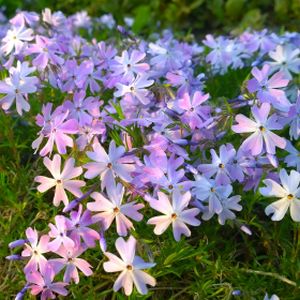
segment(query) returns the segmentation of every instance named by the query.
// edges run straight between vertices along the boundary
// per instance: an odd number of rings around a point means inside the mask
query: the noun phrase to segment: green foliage
[[[299,30],[300,20],[300,0],[252,0],[248,1],[242,0],[173,0],[169,1],[157,0],[147,1],[149,0],[100,0],[96,1],[86,0],[64,0],[66,1],[52,0],[12,1],[0,0],[0,5],[5,5],[7,8],[7,12],[11,17],[17,8],[40,11],[47,7],[53,10],[60,10],[67,14],[72,14],[85,9],[91,15],[96,17],[106,13],[112,13],[115,18],[120,24],[124,24],[124,16],[129,16],[134,17],[134,22],[133,29],[135,33],[142,34],[149,34],[155,31],[158,23],[164,28],[172,27],[177,32],[185,33],[191,30],[195,35],[211,32],[232,32],[237,33],[242,31],[249,27],[256,29],[261,29],[265,27],[282,28],[291,31]]]
[[[90,277],[81,277],[80,284],[71,286],[69,299],[118,299],[193,299],[197,300],[210,299],[263,299],[265,292],[278,294],[282,299],[293,300],[299,299],[300,288],[300,225],[294,223],[287,217],[280,223],[271,222],[263,213],[263,208],[267,205],[258,193],[240,191],[243,199],[244,210],[238,215],[239,219],[221,226],[214,220],[205,223],[193,230],[191,238],[175,242],[170,229],[158,237],[153,235],[153,227],[147,226],[142,222],[136,224],[136,230],[132,233],[138,240],[138,253],[148,261],[153,259],[158,265],[150,271],[158,280],[158,285],[151,289],[147,296],[141,296],[135,292],[129,298],[120,293],[113,293],[112,287],[117,274],[105,274],[102,265],[105,259],[99,248],[89,250],[83,255],[94,267],[94,275]],[[46,7],[69,14],[85,9],[93,16],[99,16],[104,13],[112,13],[121,24],[125,15],[135,17],[133,31],[139,34],[149,34],[155,31],[158,21],[163,28],[172,27],[176,34],[230,32],[238,33],[249,27],[260,29],[266,26],[291,30],[298,30],[300,17],[300,0],[172,0],[168,1],[156,0],[100,0],[96,1],[82,0],[49,1],[51,0],[15,1],[0,0],[0,5],[7,6],[7,12],[11,17],[17,8],[40,11]],[[32,110],[22,118],[4,114],[0,109],[0,258],[0,299],[12,299],[25,283],[22,271],[24,263],[7,261],[3,258],[10,254],[7,246],[9,242],[24,237],[24,231],[30,225],[44,232],[59,210],[51,204],[51,191],[44,194],[37,192],[34,177],[45,172],[40,158],[32,153],[31,144],[36,137],[37,129],[34,125],[34,117],[40,110],[42,103],[52,99],[57,103],[61,103],[64,95],[49,87],[45,87],[43,93],[30,100]],[[230,128],[231,111],[226,99],[236,97],[239,93],[239,88],[250,74],[248,68],[209,78],[206,83],[206,91],[210,93],[212,101],[224,103],[222,109],[228,112],[229,119],[223,122],[224,130]],[[132,125],[122,129],[132,138],[133,147],[140,147],[144,143],[142,133],[137,126]],[[117,236],[113,227],[107,234],[108,251],[115,252],[114,243]],[[119,145],[124,144],[119,134],[119,128],[109,131],[109,136]],[[114,104],[116,112],[111,116],[121,121],[124,117],[120,104]],[[252,236],[245,235],[240,229],[240,224],[248,223],[253,232]],[[232,290],[241,289],[242,295],[236,298],[232,296]],[[112,90],[101,96],[104,101],[111,99]],[[153,211],[148,209],[146,204],[145,212],[146,220],[152,216]],[[104,30],[97,38],[106,38]],[[228,134],[228,141],[232,141],[232,134]],[[5,73],[1,72],[0,77],[5,78]],[[34,299],[27,295],[27,299]]]

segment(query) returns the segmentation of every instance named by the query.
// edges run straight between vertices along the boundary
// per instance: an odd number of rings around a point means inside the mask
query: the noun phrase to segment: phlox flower
[[[210,107],[208,106],[202,106],[203,103],[208,100],[209,96],[209,94],[207,94],[203,95],[200,91],[196,91],[193,96],[193,98],[192,99],[188,93],[184,94],[182,99],[177,100],[177,104],[178,108],[182,110],[183,114],[181,118],[184,123],[188,124],[191,128],[193,131],[195,128],[199,128],[203,127],[203,123],[210,117]]]
[[[80,197],[82,194],[80,188],[85,185],[85,182],[81,180],[77,180],[71,179],[79,176],[82,172],[82,167],[75,167],[75,158],[70,158],[65,162],[63,170],[61,172],[61,155],[55,154],[52,161],[46,156],[43,161],[45,166],[50,172],[53,178],[43,176],[39,176],[35,177],[35,181],[41,184],[37,188],[39,192],[44,192],[55,186],[55,194],[53,200],[53,204],[58,207],[61,201],[67,206],[69,202],[65,189],[67,190],[77,197]]]
[[[84,176],[89,179],[95,178],[96,176],[100,175],[102,191],[108,185],[113,183],[116,176],[120,177],[123,181],[129,182],[132,180],[131,173],[135,168],[132,163],[126,163],[126,158],[122,158],[125,152],[125,148],[122,146],[116,147],[115,141],[113,139],[110,143],[109,148],[108,155],[102,146],[98,143],[93,143],[93,152],[87,150],[87,156],[95,162],[90,162],[84,165],[87,170]],[[127,162],[131,162],[128,159]]]
[[[168,159],[164,151],[153,151],[147,159],[146,155],[144,158],[145,162],[145,167],[141,167],[141,174],[137,179],[145,183],[147,182],[151,182],[151,184],[156,184],[165,189],[171,192],[175,189],[182,189],[186,190],[191,185],[191,181],[185,179],[184,175],[185,175],[184,169],[179,167],[183,167],[184,163],[184,159],[181,157],[177,157],[173,153],[169,159]]]
[[[96,94],[95,93],[100,91],[100,87],[97,81],[95,80],[100,80],[102,79],[101,75],[98,70],[95,70],[95,67],[93,61],[89,60],[84,60],[77,69],[76,72],[76,78],[75,82],[78,88],[83,90],[86,91],[88,87],[89,87],[92,94]]]
[[[290,128],[289,130],[289,134],[291,139],[298,140],[300,136],[300,91],[298,91],[298,95],[296,103],[291,106],[289,111],[287,120],[288,120]]]
[[[101,69],[107,69],[112,66],[113,62],[112,64],[114,58],[117,53],[117,50],[111,45],[105,45],[107,44],[103,41],[102,41],[97,44],[97,57],[99,60],[98,65],[99,65]]]
[[[193,88],[198,89],[202,87],[204,83],[201,81],[206,76],[202,73],[200,74],[195,78],[194,79],[193,72],[194,72],[192,68],[188,68],[183,70],[178,70],[171,72],[166,73],[166,78],[168,82],[171,86],[178,87],[177,94],[178,97],[182,98],[185,93],[189,93],[191,92]]]
[[[6,55],[7,55],[13,52],[14,49],[14,54],[19,54],[24,46],[26,42],[33,40],[34,36],[31,34],[33,34],[33,30],[29,28],[27,28],[23,26],[13,26],[12,28],[8,30],[6,35],[2,40],[2,44],[1,51]]]
[[[165,71],[171,71],[181,69],[181,66],[182,68],[184,62],[182,53],[179,48],[174,45],[173,47],[170,45],[157,42],[155,43],[149,43],[149,50],[148,52],[153,56],[150,60],[151,65],[156,69],[163,74],[164,74]]]
[[[64,61],[65,60],[61,57],[62,53],[59,48],[58,44],[52,40],[44,36],[36,35],[35,40],[36,38],[36,43],[30,45],[26,51],[26,54],[37,54],[35,58],[33,59],[32,64],[38,68],[36,69],[43,70],[47,67],[49,62],[54,65],[57,66],[62,65]]]
[[[65,29],[63,26],[66,20],[66,18],[64,14],[60,11],[59,11],[52,13],[50,9],[48,8],[47,8],[42,11],[42,20],[46,23],[52,26],[56,29]]]
[[[74,134],[78,132],[78,122],[74,119],[70,119],[66,120],[68,116],[69,112],[68,111],[54,116],[50,122],[50,125],[48,129],[48,132],[42,133],[42,138],[49,138],[44,146],[40,151],[40,155],[43,156],[47,155],[48,153],[52,153],[54,145],[55,144],[59,153],[62,154],[66,154],[66,147],[73,147],[73,139],[67,134]]]
[[[271,107],[269,103],[263,103],[260,108],[255,105],[251,110],[255,121],[252,120],[245,116],[240,114],[236,115],[235,119],[238,124],[232,126],[232,130],[237,133],[245,133],[252,132],[254,133],[244,141],[241,146],[242,150],[246,152],[249,151],[254,155],[260,155],[265,149],[268,154],[275,154],[275,147],[280,147],[278,148],[284,149],[286,145],[286,140],[273,133],[271,130],[275,130],[282,129],[282,125],[278,121],[277,115],[273,115],[268,118]]]
[[[81,258],[78,258],[86,249],[83,247],[77,245],[74,247],[66,248],[64,245],[54,252],[62,258],[56,258],[48,260],[50,265],[57,275],[63,268],[66,268],[64,274],[63,281],[69,284],[72,278],[77,285],[79,283],[79,279],[78,268],[85,276],[89,276],[93,274],[92,269],[91,271],[92,266],[85,260]]]
[[[300,151],[295,148],[290,142],[288,142],[286,148],[284,149],[290,153],[284,158],[284,161],[288,167],[292,167],[296,168],[297,171],[300,172]]]
[[[86,94],[85,90],[80,90],[79,92],[75,92],[73,97],[73,101],[68,100],[64,102],[64,108],[69,111],[69,115],[67,116],[71,119],[73,119],[77,120],[78,124],[81,126],[87,125],[91,125],[91,124],[93,120],[93,115],[96,115],[98,112],[100,104],[97,98],[91,97],[87,97],[86,99]]]
[[[5,80],[0,82],[0,94],[7,94],[0,99],[0,106],[5,110],[9,110],[15,100],[16,102],[16,108],[19,115],[23,115],[23,110],[27,112],[31,108],[28,102],[28,94],[36,92],[37,89],[38,79],[36,76],[27,76],[35,70],[34,66],[30,68],[28,62],[23,62],[17,61],[17,68],[11,67],[10,70],[10,77],[6,78]]]
[[[76,140],[76,143],[80,151],[83,151],[88,144],[92,144],[95,143],[98,136],[105,134],[106,130],[105,123],[97,120],[93,120],[91,124],[92,125],[88,125],[80,126],[79,130],[78,137]]]
[[[238,204],[241,200],[240,195],[237,195],[229,197],[233,189],[231,185],[219,185],[213,180],[209,180],[202,176],[196,175],[195,178],[194,188],[192,190],[193,193],[200,202],[193,203],[203,211],[202,220],[208,220],[212,218],[216,213],[218,216],[218,222],[222,225],[224,225],[226,220],[230,219],[231,220],[235,219],[236,217],[233,211],[242,211],[242,206]],[[208,207],[203,206],[203,202],[208,202]]]
[[[73,17],[74,17],[74,23],[75,27],[80,28],[88,28],[92,27],[92,24],[91,19],[87,12],[88,11],[79,11],[81,12],[77,12]]]
[[[236,217],[235,213],[232,211],[240,211],[242,210],[242,206],[238,203],[241,201],[241,196],[239,195],[235,195],[228,198],[222,198],[221,201],[223,209],[222,209],[221,213],[218,214],[218,220],[219,224],[224,225],[227,219],[228,220],[234,220]]]
[[[16,27],[25,27],[26,24],[30,25],[28,26],[30,27],[34,26],[39,20],[40,18],[38,13],[34,12],[21,11],[17,13],[16,16],[10,19],[9,22],[15,26]]]
[[[215,175],[215,179],[217,184],[221,184],[226,185],[231,183],[231,171],[234,171],[232,164],[234,158],[236,154],[236,152],[232,145],[222,145],[220,148],[220,156],[217,155],[215,150],[211,149],[210,151],[212,159],[212,164],[201,164],[197,167],[199,171],[207,177],[211,177]]]
[[[215,213],[220,214],[223,208],[222,204],[221,199],[226,198],[232,193],[232,186],[229,184],[223,185],[219,184],[214,180],[208,179],[203,176],[197,175],[196,174],[194,184],[192,190],[193,195],[195,195],[197,199],[203,202],[208,202],[208,206],[210,215],[213,216]]]
[[[269,293],[266,293],[263,300],[280,300],[280,298],[275,294],[274,294],[269,297],[268,294]]]
[[[146,284],[153,286],[157,285],[156,284],[156,280],[151,275],[141,270],[150,268],[156,265],[153,263],[147,263],[139,256],[135,255],[136,247],[136,241],[134,237],[130,236],[128,240],[126,241],[121,237],[118,238],[115,243],[116,248],[121,258],[109,252],[105,252],[105,256],[110,260],[103,264],[104,270],[107,272],[121,272],[113,286],[114,291],[118,291],[123,286],[126,295],[128,296],[132,293],[133,287],[133,283],[136,287],[138,292],[144,295],[148,292]]]
[[[101,194],[97,192],[92,193],[91,196],[96,201],[87,203],[87,207],[90,211],[99,212],[93,216],[93,221],[100,221],[102,226],[103,230],[107,230],[111,225],[114,220],[116,220],[116,227],[117,231],[120,236],[126,236],[129,230],[134,228],[132,222],[128,219],[130,218],[136,221],[142,221],[143,215],[137,211],[141,209],[145,206],[141,203],[136,204],[136,201],[129,202],[122,204],[125,188],[120,184],[109,184],[106,188],[108,199]]]
[[[68,223],[68,219],[61,215],[57,215],[55,218],[55,225],[54,225],[50,223],[49,226],[51,230],[49,232],[49,236],[55,239],[48,243],[48,249],[54,252],[58,250],[61,245],[62,245],[68,249],[69,248],[73,248],[75,245],[74,241],[70,238],[67,234],[70,229],[70,224]]]
[[[150,86],[154,83],[154,80],[149,80],[147,75],[138,75],[127,85],[126,85],[119,83],[116,84],[117,91],[113,93],[115,97],[120,97],[124,96],[125,98],[128,97],[133,101],[136,99],[141,103],[145,105],[149,104],[150,103],[149,92],[146,88]]]
[[[226,50],[228,46],[228,40],[221,36],[217,38],[215,38],[211,35],[209,34],[205,36],[206,40],[203,40],[203,44],[212,49],[208,55],[206,57],[206,61],[210,63],[214,66],[215,69],[220,70],[221,73],[224,73],[227,69],[230,64],[231,60],[230,55]]]
[[[83,208],[81,204],[80,203],[78,210],[79,211],[72,211],[70,214],[70,220],[66,221],[69,223],[70,229],[70,237],[79,245],[82,239],[84,243],[86,246],[91,248],[95,247],[95,241],[100,239],[99,233],[93,229],[87,226],[94,224],[92,223],[96,223],[92,220],[91,212],[86,209],[83,213]]]
[[[270,103],[275,106],[279,109],[284,110],[288,110],[290,103],[286,97],[284,92],[281,88],[287,87],[289,80],[285,76],[284,72],[278,72],[274,74],[271,78],[269,78],[270,74],[270,66],[266,63],[261,70],[255,67],[253,68],[251,72],[254,77],[248,81],[247,86],[248,90],[252,93],[256,92],[256,96],[262,103],[267,102],[265,103]]]
[[[43,254],[49,252],[48,247],[48,243],[50,239],[49,235],[44,235],[40,237],[40,241],[39,239],[37,230],[30,227],[26,229],[26,233],[27,241],[29,241],[24,244],[25,249],[23,250],[21,255],[24,257],[30,257],[29,261],[26,265],[24,269],[25,273],[32,271],[37,271],[39,268],[40,272],[46,268],[47,260]]]
[[[272,221],[278,221],[282,220],[286,213],[288,209],[289,209],[292,220],[300,223],[300,174],[296,171],[292,170],[289,176],[285,169],[281,169],[279,174],[281,185],[275,181],[271,179],[266,179],[262,182],[267,186],[259,189],[260,192],[263,196],[281,198],[266,207],[265,212],[268,215],[272,214]]]
[[[263,30],[259,32],[257,32],[249,33],[251,32],[244,32],[240,37],[241,42],[245,45],[246,49],[251,53],[255,52],[259,50],[260,54],[262,55],[274,49],[276,46],[275,42],[272,39],[268,33],[266,29]]]
[[[287,79],[291,80],[293,77],[292,78],[292,73],[299,74],[300,72],[300,56],[299,58],[300,51],[298,48],[294,48],[293,49],[291,45],[281,46],[283,45],[278,45],[274,51],[269,52],[269,56],[274,60],[266,62],[270,65],[272,73],[273,72],[280,71],[284,74]]]
[[[194,226],[200,226],[200,221],[194,217],[201,211],[197,208],[186,209],[191,199],[191,193],[186,191],[183,195],[179,190],[174,190],[172,194],[172,203],[168,196],[162,192],[157,192],[158,200],[150,198],[149,202],[150,206],[154,209],[164,214],[163,215],[154,217],[148,220],[147,224],[155,225],[154,232],[155,234],[160,235],[166,231],[170,224],[172,224],[173,232],[174,237],[176,241],[180,240],[182,234],[189,237],[191,235],[191,231],[189,229],[186,224]]]
[[[38,272],[37,271],[26,273],[26,278],[32,295],[40,295],[40,300],[54,299],[56,298],[55,293],[64,296],[68,295],[68,292],[65,287],[68,284],[64,282],[53,282],[55,275],[53,268],[48,264],[45,270]]]
[[[133,50],[130,55],[129,55],[128,51],[123,51],[121,56],[116,56],[114,59],[115,63],[112,64],[111,69],[113,71],[114,75],[121,75],[123,76],[125,80],[131,80],[134,78],[134,74],[139,74],[144,73],[150,69],[150,66],[146,63],[141,63],[142,60],[146,57],[146,53],[141,52],[137,50]]]

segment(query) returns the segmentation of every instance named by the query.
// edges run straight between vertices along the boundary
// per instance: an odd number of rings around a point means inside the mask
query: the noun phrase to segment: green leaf
[[[150,14],[151,14],[150,6],[148,5],[141,5],[140,7],[139,5],[135,11],[135,18],[134,23],[132,27],[134,33],[139,34],[145,26],[151,24]]]

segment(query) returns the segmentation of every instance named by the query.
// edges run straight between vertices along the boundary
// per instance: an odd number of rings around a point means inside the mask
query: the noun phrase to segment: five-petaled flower
[[[290,210],[290,214],[292,219],[297,222],[300,222],[300,174],[296,171],[292,170],[289,176],[285,169],[281,169],[279,173],[281,185],[275,181],[271,179],[266,179],[263,181],[266,187],[260,188],[260,193],[264,196],[281,198],[266,207],[265,212],[268,215],[273,214],[271,219],[274,221],[278,221],[282,220],[286,213],[289,208]]]
[[[146,284],[153,286],[155,286],[156,280],[151,275],[141,270],[150,268],[156,265],[153,263],[147,263],[140,257],[135,255],[136,245],[136,241],[134,237],[130,236],[128,240],[126,241],[121,237],[118,238],[115,243],[116,248],[119,253],[121,258],[109,252],[105,252],[105,256],[110,260],[103,264],[104,270],[107,272],[121,272],[113,286],[114,291],[118,291],[123,286],[126,295],[128,296],[132,293],[133,285],[135,285],[139,293],[146,294],[148,290]]]
[[[189,229],[186,224],[194,226],[200,226],[200,221],[194,217],[201,211],[197,208],[186,209],[191,199],[191,193],[186,191],[183,195],[179,190],[174,190],[172,194],[172,203],[167,195],[162,192],[158,192],[158,200],[151,198],[149,201],[152,208],[164,214],[164,215],[153,217],[148,220],[147,224],[155,225],[154,232],[155,234],[160,235],[166,231],[170,224],[172,224],[173,232],[174,237],[176,241],[179,241],[182,234],[189,237],[191,235],[191,231]]]
[[[53,178],[42,176],[36,176],[35,181],[41,183],[37,188],[39,192],[44,192],[55,186],[55,192],[53,204],[58,207],[61,201],[67,206],[69,202],[65,189],[77,197],[80,197],[82,194],[80,188],[84,186],[85,182],[81,180],[77,180],[71,179],[79,176],[82,172],[82,167],[75,167],[75,158],[69,158],[65,163],[65,164],[63,169],[61,173],[61,155],[55,154],[52,161],[47,157],[44,158],[44,164],[50,172],[52,174]]]

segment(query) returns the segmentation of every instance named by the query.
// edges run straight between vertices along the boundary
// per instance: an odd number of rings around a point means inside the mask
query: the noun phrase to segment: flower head
[[[254,155],[258,155],[262,154],[264,150],[269,154],[275,154],[275,147],[280,147],[278,148],[284,149],[286,145],[286,140],[273,133],[271,130],[275,130],[282,129],[282,125],[278,121],[278,119],[275,114],[268,118],[271,107],[269,103],[263,103],[260,108],[254,105],[251,110],[255,121],[248,118],[243,115],[239,114],[235,118],[238,124],[232,126],[232,130],[237,133],[244,133],[253,132],[253,134],[246,139],[242,144],[241,147],[245,152],[250,151]]]
[[[93,178],[100,175],[102,189],[107,186],[113,183],[116,176],[120,177],[123,181],[129,182],[132,180],[131,173],[135,168],[132,163],[126,163],[126,159],[121,157],[125,154],[125,148],[122,146],[117,147],[113,139],[109,146],[109,150],[108,155],[104,148],[98,143],[93,143],[93,152],[89,151],[87,152],[87,156],[95,162],[90,162],[84,165],[87,170],[84,176],[89,179]]]
[[[77,197],[80,197],[82,194],[80,188],[85,185],[85,182],[81,180],[77,180],[71,179],[79,176],[82,172],[82,167],[75,167],[75,162],[74,158],[69,158],[65,163],[63,170],[61,172],[61,155],[55,154],[52,161],[47,157],[44,158],[44,164],[50,172],[53,178],[42,176],[36,176],[35,181],[41,183],[37,188],[39,192],[44,192],[55,186],[55,192],[53,204],[58,207],[61,201],[67,206],[69,202],[65,189],[67,190]]]
[[[191,232],[186,224],[194,226],[200,226],[200,221],[194,217],[201,211],[197,208],[186,209],[191,199],[191,195],[190,192],[185,192],[183,195],[179,190],[175,190],[172,194],[172,203],[167,195],[162,192],[158,192],[158,200],[150,199],[150,206],[154,209],[164,214],[163,215],[151,218],[148,220],[147,224],[155,225],[154,232],[155,234],[160,235],[172,224],[173,230],[173,234],[176,241],[179,241],[182,234],[186,236],[190,236]]]
[[[268,215],[273,214],[272,219],[274,221],[278,221],[282,220],[286,213],[289,208],[290,214],[292,219],[297,222],[300,222],[300,174],[296,171],[292,170],[289,176],[285,169],[281,169],[279,174],[281,185],[275,181],[271,179],[266,179],[263,181],[266,187],[260,188],[260,193],[264,196],[270,197],[270,196],[279,198],[281,199],[274,202],[266,207],[265,212]]]
[[[127,296],[128,296],[132,293],[133,285],[134,284],[140,294],[146,294],[148,290],[146,284],[153,286],[156,284],[156,280],[142,269],[148,269],[156,265],[153,263],[147,263],[140,257],[135,255],[136,241],[134,237],[130,236],[127,241],[120,237],[116,240],[115,245],[117,250],[120,254],[121,258],[109,252],[105,252],[105,256],[110,260],[103,264],[104,270],[107,272],[121,272],[113,286],[114,291],[118,291],[122,287],[123,287]]]
[[[124,188],[121,184],[115,185],[116,184],[110,184],[106,188],[109,200],[101,194],[97,192],[92,193],[91,196],[96,201],[86,205],[90,211],[99,212],[92,218],[95,220],[100,221],[103,227],[103,230],[108,230],[115,218],[117,231],[119,235],[123,236],[127,235],[128,229],[134,228],[132,222],[128,219],[130,218],[136,221],[142,221],[143,215],[137,211],[145,206],[141,203],[137,204],[136,201],[129,202],[122,204],[124,192]]]

